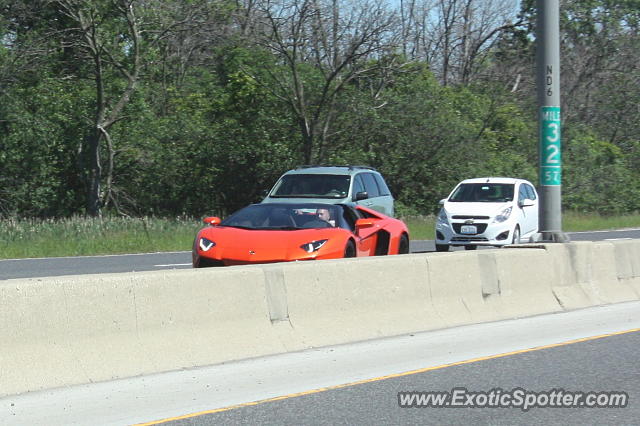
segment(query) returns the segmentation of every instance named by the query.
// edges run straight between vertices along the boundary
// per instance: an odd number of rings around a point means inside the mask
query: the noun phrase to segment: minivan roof
[[[377,170],[371,167],[365,166],[327,166],[309,165],[307,166],[300,166],[293,170],[290,170],[284,174],[323,174],[346,175],[351,175],[358,171],[367,170],[377,172]]]

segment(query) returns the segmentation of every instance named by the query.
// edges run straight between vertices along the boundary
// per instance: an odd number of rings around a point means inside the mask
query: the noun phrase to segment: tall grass
[[[155,218],[151,217],[135,218],[107,217],[101,218],[73,217],[65,219],[0,219],[0,259],[17,258],[134,253],[190,250],[196,232],[205,225],[197,218],[180,217],[176,218]],[[640,214],[619,216],[607,216],[591,213],[565,212],[563,216],[563,227],[566,232],[629,228],[640,228]],[[408,225],[412,240],[434,239],[435,216],[414,216],[402,218]]]
[[[61,256],[149,252],[184,250],[189,250],[198,229],[204,226],[199,219],[181,217],[168,219],[147,217],[137,218],[106,217],[101,218],[72,217],[64,219],[8,219],[0,220],[0,258],[19,258]]]
[[[640,228],[640,214],[634,214],[613,216],[601,215],[597,213],[587,213],[571,211],[565,211],[562,216],[563,224],[563,230],[566,232],[585,231],[618,229],[631,228]],[[435,216],[411,216],[403,219],[409,228],[412,239],[434,239]]]
[[[605,215],[601,215],[597,213],[588,213],[571,211],[563,212],[563,229],[567,232],[584,231],[621,229],[630,228],[640,228],[640,214],[633,214],[613,216]]]
[[[413,240],[425,240],[423,239],[432,240],[435,238],[435,216],[411,216],[409,217],[401,218],[406,224],[409,229],[410,237]]]

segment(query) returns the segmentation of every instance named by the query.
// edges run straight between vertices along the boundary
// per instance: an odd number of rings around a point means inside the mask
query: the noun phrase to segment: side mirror
[[[221,219],[217,217],[205,217],[203,220],[204,223],[212,226],[216,226],[220,224],[221,223]]]
[[[359,201],[361,200],[368,199],[369,197],[367,192],[365,191],[361,192],[356,193],[355,197],[355,201]]]
[[[260,191],[259,195],[263,198],[266,198],[269,192],[269,190],[265,189],[261,191]]]
[[[443,206],[445,204],[446,200],[446,198],[442,199],[437,203],[441,206]]]
[[[358,219],[355,224],[356,228],[356,230],[361,229],[367,228],[371,227],[375,225],[377,221],[376,219],[368,218],[361,218],[363,219]]]
[[[535,202],[533,200],[529,199],[524,199],[518,203],[519,207],[527,207],[534,206],[535,204]]]

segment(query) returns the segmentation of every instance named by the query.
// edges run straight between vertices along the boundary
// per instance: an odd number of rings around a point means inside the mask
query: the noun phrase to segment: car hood
[[[449,216],[456,215],[463,215],[486,216],[493,217],[508,207],[512,206],[512,202],[491,203],[485,202],[450,202],[448,201],[443,205]]]
[[[232,259],[252,262],[286,260],[291,260],[308,254],[299,247],[310,242],[325,239],[346,241],[349,231],[339,228],[306,229],[294,230],[250,230],[222,226],[205,228],[199,232],[198,238],[205,237],[217,244],[206,255],[219,259]]]

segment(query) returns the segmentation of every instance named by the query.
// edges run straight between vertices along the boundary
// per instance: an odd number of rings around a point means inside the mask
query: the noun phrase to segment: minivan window
[[[380,194],[380,192],[373,176],[373,174],[369,173],[363,173],[361,175],[364,181],[365,187],[369,197],[371,198],[374,197],[378,197]]]
[[[356,175],[354,179],[353,196],[355,197],[356,194],[360,192],[365,192],[366,190],[364,184],[362,180],[361,175]]]
[[[289,174],[283,176],[270,196],[274,198],[294,197],[307,198],[345,198],[348,194],[351,179],[349,175],[311,174]]]
[[[386,196],[391,195],[389,189],[386,184],[384,180],[380,175],[374,174],[373,175],[378,186],[379,190],[381,196]]]
[[[467,183],[458,186],[448,201],[453,202],[505,202],[513,200],[514,192],[514,184],[498,183]]]

